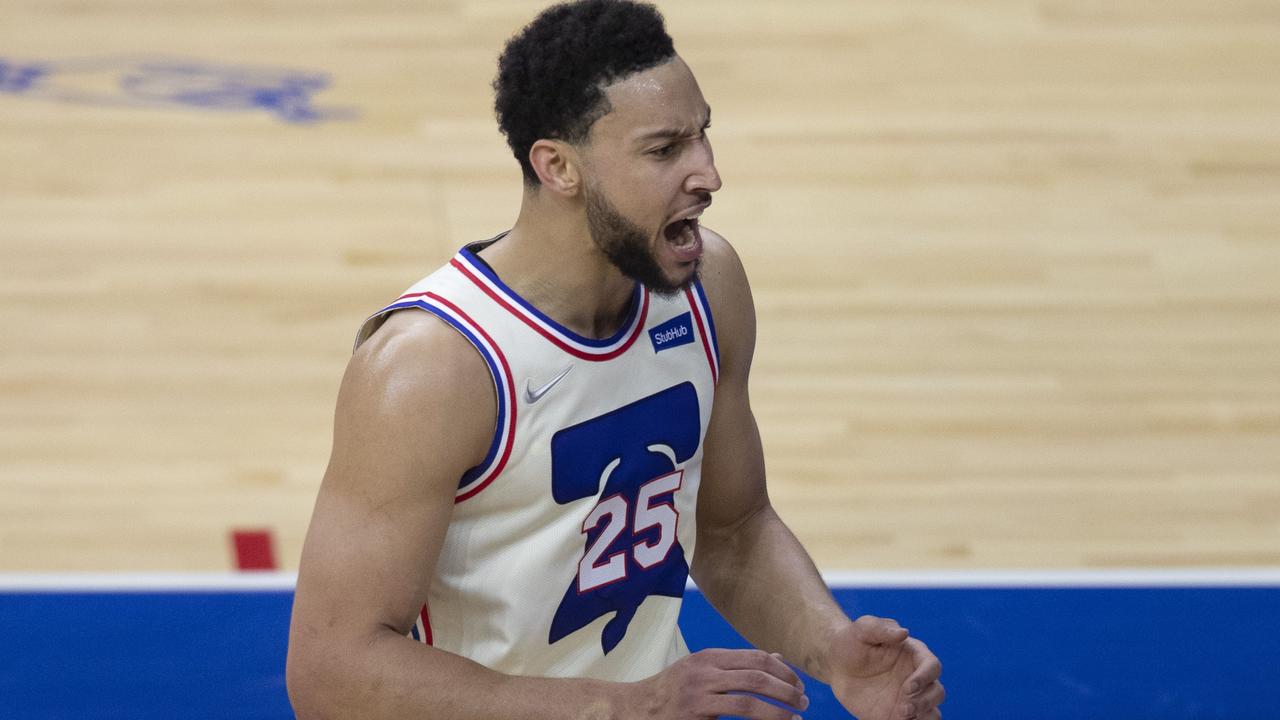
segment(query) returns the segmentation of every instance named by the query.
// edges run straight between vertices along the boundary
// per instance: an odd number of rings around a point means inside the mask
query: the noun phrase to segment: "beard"
[[[653,292],[665,297],[669,297],[689,288],[698,277],[699,262],[695,263],[693,272],[681,282],[674,282],[667,278],[650,247],[649,237],[641,227],[624,216],[610,203],[603,193],[587,185],[584,189],[588,227],[594,242],[616,268],[626,276],[640,283]]]

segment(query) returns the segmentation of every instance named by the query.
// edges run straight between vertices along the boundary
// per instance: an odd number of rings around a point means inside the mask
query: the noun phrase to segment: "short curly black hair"
[[[555,139],[577,144],[586,141],[592,125],[612,109],[602,88],[632,74],[660,65],[675,55],[674,43],[667,33],[662,15],[653,5],[627,0],[579,0],[550,6],[508,42],[498,60],[498,73],[493,83],[498,124],[520,165],[527,185],[537,185],[539,180],[529,160],[530,147],[539,139]]]

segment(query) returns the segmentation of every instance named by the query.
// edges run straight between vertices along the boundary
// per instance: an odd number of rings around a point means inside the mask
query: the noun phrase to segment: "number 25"
[[[579,564],[578,591],[584,593],[626,579],[628,574],[625,549],[601,561],[601,556],[625,530],[630,508],[625,497],[618,493],[601,500],[583,522],[582,530],[583,536],[603,523],[607,523],[604,529],[586,550]],[[651,544],[642,540],[637,541],[632,548],[635,561],[641,568],[649,569],[664,562],[675,543],[678,523],[678,513],[674,506],[674,497],[669,501],[653,503],[654,497],[678,490],[682,485],[683,470],[677,470],[653,479],[640,486],[632,524],[632,536],[655,526],[659,528],[657,541]]]

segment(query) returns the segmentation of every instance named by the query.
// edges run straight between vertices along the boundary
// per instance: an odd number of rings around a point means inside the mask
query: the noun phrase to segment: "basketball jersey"
[[[486,458],[459,478],[452,520],[413,636],[423,641],[509,674],[632,681],[652,676],[688,652],[676,623],[694,549],[702,448],[719,371],[714,326],[701,285],[666,298],[636,284],[626,321],[612,338],[590,339],[565,328],[517,295],[469,247],[368,320],[357,337],[357,347],[395,310],[416,309],[435,315],[467,339],[488,364],[497,395],[497,424]]]

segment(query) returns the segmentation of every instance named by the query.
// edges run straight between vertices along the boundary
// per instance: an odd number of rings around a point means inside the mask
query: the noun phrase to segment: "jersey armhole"
[[[504,354],[491,337],[464,312],[451,302],[435,293],[428,292],[412,296],[406,296],[379,311],[366,320],[358,332],[355,342],[356,350],[382,326],[390,315],[400,310],[413,309],[424,311],[437,317],[464,337],[480,355],[485,362],[494,386],[497,408],[495,427],[488,451],[483,461],[462,473],[455,495],[455,503],[461,502],[477,494],[491,483],[500,473],[509,458],[514,438],[516,408],[515,403],[514,380]]]

